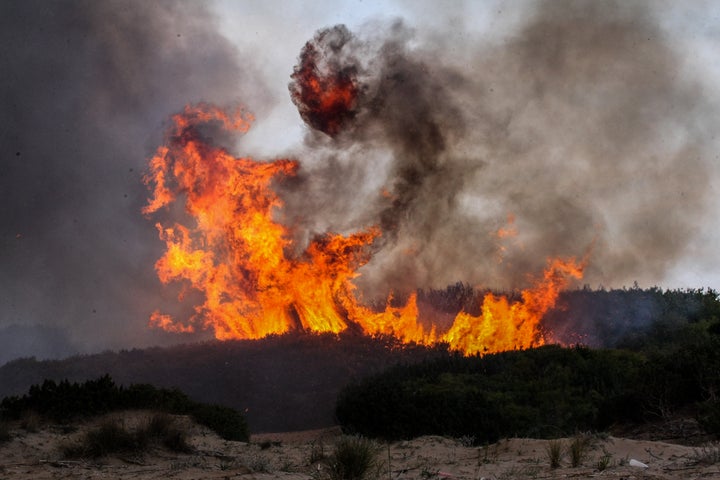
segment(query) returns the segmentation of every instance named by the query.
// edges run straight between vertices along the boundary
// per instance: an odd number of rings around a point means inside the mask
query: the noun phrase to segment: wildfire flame
[[[199,328],[212,330],[218,339],[254,339],[299,329],[315,332],[340,332],[354,325],[367,334],[390,334],[406,342],[429,344],[445,341],[452,348],[471,354],[531,347],[545,343],[545,336],[539,326],[542,315],[554,306],[559,293],[572,278],[581,278],[583,265],[575,260],[552,260],[535,286],[521,293],[522,301],[511,301],[502,296],[485,295],[478,317],[460,311],[451,327],[443,331],[429,319],[421,323],[416,295],[411,295],[404,306],[394,306],[390,296],[384,310],[378,311],[362,304],[353,281],[360,267],[371,260],[371,245],[382,233],[376,225],[348,236],[331,233],[316,237],[299,256],[292,242],[289,228],[273,219],[284,203],[273,189],[273,183],[296,174],[299,164],[296,160],[282,159],[265,162],[236,157],[206,141],[198,128],[209,123],[226,130],[246,133],[253,119],[241,110],[227,112],[209,105],[187,106],[184,112],[173,116],[165,145],[159,147],[149,163],[149,171],[145,179],[153,194],[142,212],[148,216],[177,202],[184,204],[187,219],[182,223],[156,223],[160,238],[166,245],[166,251],[154,266],[162,283],[182,281],[186,287],[201,292],[203,300],[187,322],[181,322],[157,311],[152,314],[150,324],[170,331],[189,332]]]

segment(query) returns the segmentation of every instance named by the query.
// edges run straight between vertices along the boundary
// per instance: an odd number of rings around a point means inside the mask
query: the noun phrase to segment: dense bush
[[[51,380],[46,380],[40,385],[34,385],[30,387],[28,394],[21,397],[5,397],[0,404],[0,411],[3,417],[17,419],[28,412],[35,412],[55,420],[60,421],[78,416],[84,416],[104,413],[119,408],[121,403],[121,394],[110,377],[106,375],[96,380],[90,380],[82,384],[71,383],[66,380],[57,383]]]
[[[616,351],[597,351],[581,347],[568,349],[555,346],[548,346],[532,350],[507,352],[479,357],[464,357],[457,355],[413,366],[398,367],[345,388],[339,397],[336,410],[337,418],[347,431],[387,439],[409,438],[426,434],[474,437],[479,442],[494,441],[503,436],[518,435],[523,436],[550,437],[580,430],[604,428],[621,415],[632,419],[641,415],[640,401],[632,387],[639,382],[643,359],[635,353]]]
[[[720,299],[717,291],[710,289],[691,289],[663,290],[657,287],[645,289],[635,288],[593,290],[586,288],[561,292],[557,308],[548,312],[543,320],[544,326],[553,333],[554,338],[565,343],[581,343],[596,347],[641,350],[653,345],[664,345],[675,341],[676,334],[690,324],[720,319]]]
[[[126,388],[116,386],[110,376],[106,375],[94,380],[89,380],[83,383],[71,383],[66,380],[57,383],[51,380],[44,381],[41,385],[32,385],[27,395],[7,397],[0,402],[0,417],[6,419],[19,419],[28,412],[34,412],[58,422],[68,422],[76,419],[123,409],[151,409],[169,413],[190,415],[199,423],[207,426],[218,433],[223,439],[245,441],[249,440],[249,432],[242,414],[232,408],[216,405],[210,405],[193,401],[177,389],[161,389],[145,384],[133,384]]]
[[[699,422],[710,432],[720,433],[720,402],[714,401],[720,389],[720,335],[713,333],[716,320],[691,324],[677,331],[673,341],[662,346],[655,345],[639,352],[623,350],[596,350],[585,347],[564,348],[557,346],[471,357],[457,355],[412,366],[401,366],[347,386],[338,397],[336,417],[346,431],[386,439],[410,438],[426,434],[474,437],[478,442],[493,441],[506,436],[553,437],[588,430],[603,430],[616,423],[640,422],[667,417],[681,409],[697,410]]]
[[[211,341],[206,343],[181,345],[165,348],[137,349],[78,356],[62,360],[19,359],[0,367],[0,397],[25,395],[32,384],[41,385],[46,378],[59,383],[65,378],[72,382],[83,382],[88,379],[95,379],[107,373],[120,385],[146,384],[169,389],[177,387],[195,401],[229,406],[241,411],[252,431],[283,431],[321,428],[332,424],[335,399],[341,387],[351,378],[357,378],[381,371],[400,362],[411,363],[442,354],[442,348],[402,344],[393,337],[369,337],[350,332],[339,334],[313,334],[294,332],[256,340]],[[148,395],[153,397],[157,394],[152,388]]]
[[[231,408],[217,405],[198,404],[192,411],[192,415],[198,423],[205,425],[213,430],[226,440],[245,441],[249,441],[248,428],[244,418],[239,412]]]
[[[8,425],[5,421],[0,420],[0,444],[4,443],[10,440],[11,436]]]
[[[336,417],[346,431],[386,439],[408,438],[428,434],[474,437],[479,443],[513,435],[548,437],[570,434],[580,430],[600,430],[616,423],[639,422],[667,417],[682,409],[695,412],[700,424],[709,432],[720,434],[720,334],[720,301],[715,290],[662,291],[656,288],[645,290],[635,289],[563,292],[561,300],[566,309],[554,311],[547,323],[553,332],[562,331],[561,320],[594,333],[594,339],[624,347],[613,350],[551,346],[534,349],[471,357],[454,354],[410,366],[401,366],[346,386],[340,393],[336,406]],[[443,305],[468,299],[469,291],[459,287],[432,294],[448,301]]]

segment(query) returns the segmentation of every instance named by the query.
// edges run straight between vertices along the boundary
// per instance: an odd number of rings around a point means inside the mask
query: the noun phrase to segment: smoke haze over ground
[[[540,273],[548,256],[590,255],[584,282],[592,286],[655,285],[675,288],[679,265],[692,265],[700,275],[719,266],[718,254],[709,247],[719,235],[706,227],[717,223],[717,93],[703,61],[704,50],[687,48],[719,36],[719,31],[691,19],[718,18],[709,3],[697,2],[686,10],[662,8],[653,2],[546,1],[487,4],[479,14],[472,1],[438,12],[433,2],[394,3],[384,9],[352,3],[308,6],[303,14],[253,3],[217,2],[213,10],[197,2],[86,1],[0,2],[0,102],[0,246],[0,326],[42,324],[69,330],[68,341],[79,351],[173,342],[175,337],[146,329],[148,314],[156,309],[183,315],[176,305],[177,290],[161,286],[152,268],[163,246],[152,223],[139,213],[149,194],[141,181],[148,157],[161,140],[164,121],[188,103],[245,104],[259,119],[249,134],[236,145],[239,154],[268,158],[289,154],[301,160],[300,177],[282,185],[286,207],[279,218],[294,226],[299,243],[327,230],[349,233],[379,222],[385,232],[374,257],[357,282],[369,298],[463,281],[493,288],[526,287],[528,274]],[[354,67],[361,88],[355,114],[333,137],[304,126],[286,88],[303,46],[317,30],[347,23],[347,38],[336,61]],[[383,14],[382,18],[365,22],[370,14]]]

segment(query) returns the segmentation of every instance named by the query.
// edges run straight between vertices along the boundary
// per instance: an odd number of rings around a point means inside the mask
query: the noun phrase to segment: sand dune
[[[251,443],[225,441],[206,428],[195,424],[185,417],[179,416],[174,418],[187,432],[193,452],[176,454],[158,446],[139,453],[112,455],[95,459],[69,459],[64,457],[61,447],[78,440],[85,432],[103,419],[98,419],[81,424],[74,430],[56,425],[43,425],[31,433],[17,425],[11,425],[11,440],[0,446],[0,478],[27,480],[74,478],[152,479],[169,478],[185,480],[196,479],[313,479],[328,478],[327,468],[320,458],[331,453],[335,442],[341,435],[339,428],[298,432],[253,435]],[[638,479],[705,479],[720,478],[720,444],[692,447],[655,441],[634,440],[605,436],[591,436],[585,457],[579,466],[573,468],[567,448],[573,439],[562,439],[565,450],[559,468],[551,468],[547,449],[550,441],[519,438],[504,439],[497,443],[480,447],[468,446],[468,440],[426,436],[411,440],[379,445],[380,468],[375,477],[393,479],[472,479],[476,480],[581,478]],[[148,416],[149,412],[124,412],[110,416],[130,430]]]

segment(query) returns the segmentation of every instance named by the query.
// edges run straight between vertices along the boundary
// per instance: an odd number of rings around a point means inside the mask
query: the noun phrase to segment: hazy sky
[[[252,130],[236,145],[237,153],[267,159],[290,155],[305,163],[306,190],[288,193],[289,218],[305,207],[317,209],[307,230],[363,228],[381,207],[347,207],[342,180],[333,187],[327,159],[369,188],[347,185],[356,200],[383,186],[405,181],[393,176],[422,152],[398,146],[406,120],[414,128],[439,128],[447,143],[435,153],[443,163],[408,200],[401,234],[380,254],[365,276],[366,287],[383,289],[402,278],[423,288],[461,281],[505,287],[543,263],[545,254],[581,254],[594,244],[587,281],[591,286],[622,287],[636,280],[643,286],[720,288],[720,144],[716,133],[720,123],[720,8],[719,2],[541,1],[232,1],[31,1],[0,1],[0,240],[0,326],[42,324],[67,330],[67,341],[83,351],[172,342],[175,338],[145,328],[150,311],[187,314],[189,306],[176,306],[176,290],[161,286],[152,268],[163,249],[152,221],[139,213],[149,194],[141,180],[148,158],[161,141],[168,116],[190,102],[242,103],[257,116]],[[289,98],[288,83],[302,46],[320,29],[343,23],[356,35],[356,56],[387,107],[355,130],[367,136],[330,142],[307,129]],[[497,242],[489,235],[506,224],[512,214],[519,239],[506,245],[511,275],[496,262]],[[412,77],[422,97],[408,98],[402,87],[385,85],[372,69]],[[414,258],[401,255],[418,237],[427,240]],[[370,139],[369,132],[381,127],[398,135]]]
[[[352,30],[367,28],[368,22],[401,19],[414,31],[419,43],[436,41],[438,36],[448,43],[450,50],[458,51],[473,45],[501,46],[519,36],[519,31],[542,2],[527,0],[501,1],[374,1],[284,2],[218,0],[215,7],[221,16],[220,31],[243,51],[261,51],[258,66],[263,73],[266,86],[275,102],[272,109],[262,115],[243,145],[251,152],[271,156],[285,149],[297,152],[297,144],[306,127],[299,120],[295,107],[286,98],[288,65],[295,65],[300,48],[320,28],[342,23]],[[670,1],[630,2],[599,1],[595,3],[598,9],[623,11],[622,4],[648,7],[645,13],[664,35],[663,42],[676,51],[678,64],[667,65],[669,77],[687,75],[698,83],[690,87],[697,96],[696,100],[713,112],[700,114],[709,116],[708,129],[701,137],[709,155],[707,194],[703,201],[708,212],[697,224],[681,255],[676,256],[661,276],[646,278],[639,271],[636,278],[642,286],[659,285],[668,288],[720,287],[720,164],[720,144],[716,133],[720,84],[720,3],[711,1],[674,2]],[[617,287],[634,282],[629,277],[619,281],[600,280],[590,284]],[[477,58],[477,63],[465,65],[470,74],[483,68],[483,58]],[[558,2],[583,7],[587,2]],[[686,187],[692,190],[697,186],[691,184]]]

